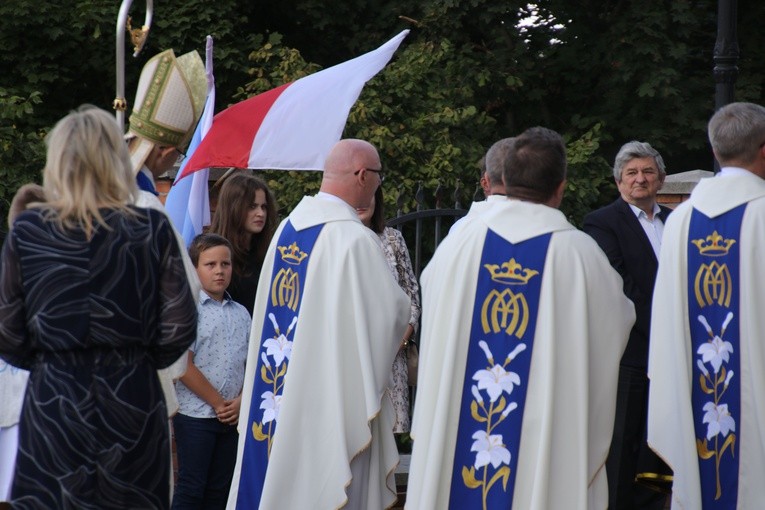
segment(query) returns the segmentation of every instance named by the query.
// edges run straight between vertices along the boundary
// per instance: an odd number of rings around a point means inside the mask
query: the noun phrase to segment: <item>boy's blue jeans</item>
[[[206,510],[225,509],[236,460],[238,437],[236,426],[227,425],[220,422],[215,418],[193,418],[179,413],[173,419],[173,424],[179,470],[178,479],[172,503],[172,510],[202,509]]]

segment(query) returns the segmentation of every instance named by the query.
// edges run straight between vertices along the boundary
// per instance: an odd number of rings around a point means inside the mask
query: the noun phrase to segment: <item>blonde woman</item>
[[[196,309],[169,220],[160,212],[128,205],[137,192],[126,146],[112,114],[92,107],[84,107],[64,117],[49,134],[46,166],[43,175],[46,203],[18,214],[2,250],[0,274],[0,356],[12,365],[31,372],[19,426],[19,447],[10,499],[14,508],[167,508],[169,504],[169,442],[166,407],[156,370],[168,366],[184,353],[196,334]]]

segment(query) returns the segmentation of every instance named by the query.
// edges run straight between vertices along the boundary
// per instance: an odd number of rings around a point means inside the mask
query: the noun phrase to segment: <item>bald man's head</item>
[[[379,156],[374,146],[368,142],[357,139],[342,139],[334,146],[325,160],[321,191],[333,194],[341,198],[354,207],[365,207],[370,203],[375,191],[381,182],[381,164]]]
[[[379,157],[375,148],[372,144],[363,140],[355,139],[343,139],[336,143],[327,157],[324,166],[324,170],[325,176],[345,173],[350,170],[351,172],[370,164],[379,163]]]

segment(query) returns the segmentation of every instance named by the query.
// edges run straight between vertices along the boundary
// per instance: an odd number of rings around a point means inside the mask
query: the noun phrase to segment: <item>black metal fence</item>
[[[401,190],[396,200],[397,208],[397,216],[386,221],[386,225],[400,230],[407,244],[415,273],[419,280],[422,269],[426,266],[439,244],[447,234],[453,223],[467,213],[467,209],[464,205],[464,193],[458,180],[448,204],[446,201],[448,190],[439,183],[432,195],[428,195],[421,181],[414,196],[415,210],[404,214],[403,209],[407,202],[408,198]],[[483,200],[483,192],[478,188],[473,195],[473,200]]]
[[[432,195],[428,195],[421,181],[414,197],[415,206],[413,211],[405,213],[403,208],[412,197],[400,190],[396,201],[397,209],[396,216],[386,221],[387,226],[398,229],[403,235],[407,245],[415,274],[419,282],[422,270],[430,260],[437,247],[446,235],[453,224],[467,213],[462,200],[463,192],[458,181],[448,204],[446,201],[447,189],[439,183]],[[397,475],[398,492],[402,501],[405,494],[407,481],[406,469]],[[411,452],[411,439],[407,437],[397,439],[400,453],[407,454]],[[410,386],[410,417],[413,410],[416,398],[416,386]],[[473,200],[483,200],[483,192],[479,189],[473,194]],[[412,342],[419,345],[420,328],[416,328]]]

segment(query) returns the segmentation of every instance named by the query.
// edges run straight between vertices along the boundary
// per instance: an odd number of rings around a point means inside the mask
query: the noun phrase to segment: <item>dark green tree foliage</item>
[[[32,115],[35,106],[40,103],[39,92],[33,92],[27,97],[10,95],[6,89],[0,87],[0,184],[0,209],[2,213],[3,223],[0,227],[0,231],[5,231],[5,219],[12,199],[17,189],[22,185],[39,179],[40,174],[44,160],[43,139],[43,132],[18,129],[17,122]]]
[[[279,2],[165,0],[155,3],[155,22],[144,54],[134,60],[127,45],[126,94],[130,102],[142,65],[151,55],[172,46],[179,54],[196,48],[202,54],[206,34],[214,35],[218,110],[247,97],[372,50],[404,28],[413,30],[387,68],[369,83],[351,113],[344,135],[369,139],[378,146],[390,176],[385,185],[389,202],[401,192],[410,197],[420,181],[431,190],[439,181],[448,189],[460,184],[466,204],[477,186],[476,162],[493,142],[539,124],[563,133],[569,149],[569,184],[563,208],[575,223],[588,210],[611,200],[616,194],[608,169],[619,146],[630,139],[647,140],[664,154],[670,173],[712,166],[712,157],[706,141],[705,125],[714,108],[713,49],[716,36],[717,1],[709,0],[661,0],[654,2],[575,0],[506,1],[472,0],[424,0],[420,2],[361,0],[328,3],[315,0],[283,0]],[[42,135],[57,119],[85,101],[108,109],[114,96],[114,29],[120,1],[110,0],[75,0],[64,7],[52,0],[9,0],[0,3],[0,76],[0,109],[0,140],[2,169],[23,181],[40,174]],[[740,55],[736,99],[763,103],[764,61],[759,54],[765,38],[759,26],[765,4],[754,0],[738,0]],[[320,176],[310,172],[268,172],[284,213],[304,194],[317,190]],[[136,0],[131,11],[135,27],[143,23],[143,4]],[[17,186],[14,180],[4,180],[2,186]]]
[[[648,141],[664,155],[672,172],[699,168],[709,168],[711,161],[706,152],[705,125],[714,107],[714,88],[711,57],[716,31],[716,1],[678,1],[654,2],[649,10],[645,4],[629,2],[553,2],[560,19],[569,20],[563,33],[564,43],[553,46],[555,67],[552,71],[558,78],[558,85],[548,89],[548,100],[554,111],[571,111],[568,103],[572,96],[579,99],[578,111],[567,114],[562,120],[575,129],[603,122],[603,146],[613,155],[622,143],[632,139]]]
[[[432,192],[440,184],[448,189],[461,188],[460,202],[467,205],[474,194],[478,179],[477,162],[496,139],[515,135],[523,128],[544,123],[533,113],[525,125],[518,120],[525,108],[523,80],[516,74],[517,68],[507,62],[519,61],[533,43],[521,39],[516,26],[525,13],[486,3],[473,6],[458,2],[427,3],[419,20],[405,14],[389,34],[373,42],[367,38],[356,54],[371,50],[404,27],[412,30],[388,66],[368,83],[350,114],[344,136],[367,139],[378,147],[389,177],[385,185],[389,212],[396,210],[394,204],[399,194],[410,198],[404,205],[404,211],[414,209],[414,192],[420,184]],[[609,189],[608,166],[598,154],[601,123],[594,122],[574,132],[558,128],[569,140],[570,162],[569,199],[564,204],[564,211],[576,222],[597,203],[601,190]],[[256,94],[304,75],[305,59],[280,45],[286,37],[273,37],[263,48],[251,55],[255,79],[243,90],[248,95]],[[288,174],[269,173],[270,184],[274,187],[282,207],[289,209],[304,193],[317,190],[319,179],[316,175],[292,172]],[[544,26],[539,37],[548,42],[555,34],[555,28]],[[322,56],[322,51],[313,47],[307,52]],[[327,22],[331,26],[336,19],[333,15]]]
[[[5,175],[0,181],[0,212],[5,219],[9,200],[20,183],[40,180],[44,161],[43,136],[60,118],[83,103],[90,103],[109,110],[115,95],[115,32],[120,0],[82,0],[67,2],[48,0],[4,0],[0,5],[0,103],[0,172]],[[133,100],[140,71],[148,58],[168,47],[180,54],[197,49],[204,60],[205,38],[209,33],[215,38],[216,78],[222,107],[226,107],[237,86],[246,80],[246,56],[253,44],[247,16],[250,2],[235,0],[165,0],[154,3],[154,22],[144,51],[135,59],[128,35],[125,44],[125,93],[129,108]],[[134,28],[141,27],[145,17],[145,2],[135,0],[130,11]]]
[[[0,43],[4,51],[0,53],[0,85],[24,97],[35,91],[40,92],[42,103],[35,108],[35,114],[25,121],[36,127],[49,127],[59,118],[83,103],[91,103],[110,110],[115,94],[115,32],[120,0],[82,0],[70,2],[47,0],[7,0],[0,3]],[[204,60],[205,38],[209,33],[215,40],[217,83],[223,97],[228,99],[245,78],[246,56],[252,46],[252,36],[248,29],[247,2],[236,0],[164,0],[154,3],[154,20],[146,46],[141,54],[134,59],[129,37],[125,37],[125,91],[128,102],[132,102],[140,71],[147,60],[160,51],[173,47],[177,55],[196,49]],[[135,0],[130,11],[133,28],[140,28],[145,16],[145,2]]]

